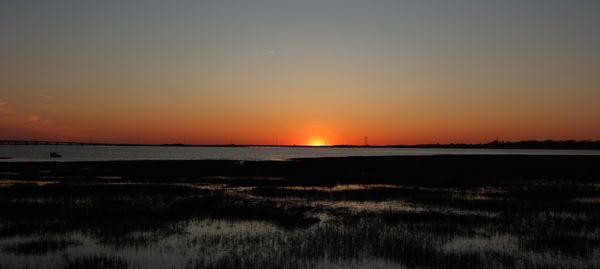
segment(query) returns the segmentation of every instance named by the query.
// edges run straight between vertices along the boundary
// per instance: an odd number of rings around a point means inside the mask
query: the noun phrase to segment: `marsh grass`
[[[336,190],[332,188],[334,190],[323,190],[307,188],[306,191],[300,188],[272,187],[257,187],[250,192],[254,195],[265,197],[290,197],[314,199],[361,201],[380,201],[404,199],[415,196],[424,196],[439,195],[444,193],[444,191],[428,189],[409,188],[405,187],[401,188],[395,187],[376,187],[360,189]],[[336,185],[338,188],[345,185]]]
[[[281,233],[265,234],[249,237],[242,236],[224,237],[205,236],[196,239],[195,244],[224,246],[228,251],[219,256],[215,256],[208,252],[201,252],[198,258],[193,263],[196,268],[315,268],[317,264],[324,260],[334,264],[358,264],[365,259],[378,259],[411,267],[458,268],[487,268],[501,265],[508,266],[518,263],[514,257],[502,253],[492,252],[479,253],[475,252],[463,253],[453,253],[441,251],[440,246],[452,237],[440,237],[429,233],[416,226],[390,226],[382,221],[359,221],[351,225],[338,223],[325,224],[306,230],[289,233]],[[249,249],[243,247],[248,245],[252,245],[260,249],[260,255]]]
[[[279,232],[255,235],[244,234],[233,237],[223,234],[200,236],[189,242],[189,246],[201,252],[188,264],[193,268],[311,268],[326,261],[334,264],[355,263],[374,258],[411,267],[461,268],[516,267],[543,265],[513,255],[497,251],[449,252],[442,250],[443,244],[458,236],[491,236],[495,234],[512,234],[518,237],[520,243],[515,251],[530,251],[534,253],[556,253],[561,256],[590,258],[599,245],[596,237],[598,214],[594,203],[575,209],[576,198],[597,193],[581,188],[573,188],[568,194],[562,194],[550,199],[545,195],[556,193],[556,188],[531,186],[526,189],[510,187],[484,191],[476,189],[412,188],[369,188],[332,191],[263,187],[249,189],[249,195],[244,195],[245,191],[231,193],[221,190],[209,190],[173,185],[134,184],[130,185],[83,185],[65,184],[7,186],[0,188],[1,225],[0,234],[5,238],[18,235],[58,235],[73,232],[82,232],[95,239],[97,243],[115,249],[142,248],[157,244],[171,235],[187,236],[184,227],[190,220],[207,218],[234,221],[267,221],[281,228]],[[410,211],[395,210],[361,211],[327,210],[302,203],[315,199],[366,202],[398,200],[421,206],[426,210]],[[79,245],[69,241],[40,240],[21,242],[3,246],[2,251],[18,255],[33,255],[68,249]],[[68,261],[69,268],[128,267],[127,261],[103,257],[81,257]],[[311,214],[320,212],[331,215],[330,220],[323,223]],[[295,202],[281,203],[270,198],[301,198]]]
[[[120,258],[116,257],[100,256],[89,256],[85,257],[78,257],[72,260],[69,260],[63,269],[124,269],[129,268],[129,264],[124,260]]]
[[[594,248],[600,246],[599,241],[582,236],[570,234],[565,232],[544,233],[541,230],[539,233],[533,234],[528,237],[521,238],[521,248],[525,250],[529,250],[537,252],[551,252],[573,257],[585,258],[590,256]]]
[[[290,229],[309,226],[319,222],[319,219],[305,215],[309,208],[299,205],[284,208],[277,204],[251,200],[233,195],[226,194],[222,191],[212,191],[176,186],[158,186],[141,184],[116,186],[93,185],[85,186],[65,184],[43,186],[16,186],[0,188],[0,217],[2,217],[0,228],[0,237],[5,237],[34,234],[60,234],[77,231],[91,234],[105,242],[133,242],[138,240],[120,240],[134,233],[178,233],[181,228],[178,223],[193,218],[219,218],[237,220],[265,220]],[[153,236],[136,237],[137,239],[151,240]]]
[[[80,246],[82,243],[78,241],[69,239],[38,239],[36,240],[32,240],[14,243],[2,246],[2,251],[8,253],[18,255],[34,255],[45,254],[51,252],[61,251],[65,250],[70,247]]]
[[[596,161],[562,158],[524,164],[522,158],[497,157],[505,163],[484,163],[478,159],[468,165],[462,163],[467,157],[448,158],[461,164],[456,166],[441,158],[415,158],[397,163],[396,159],[313,160],[265,163],[211,162],[134,163],[26,164],[0,164],[10,181],[0,185],[0,256],[34,259],[46,256],[55,258],[66,268],[139,268],[149,264],[138,264],[135,255],[150,255],[157,260],[179,258],[188,268],[316,268],[368,266],[371,261],[380,261],[388,267],[431,268],[600,268],[600,203],[586,202],[600,197],[600,189],[593,177],[600,174]],[[191,229],[190,224],[203,221],[228,222],[235,229],[211,224]],[[480,244],[459,248],[448,248],[453,244],[468,244],[456,239],[467,238]],[[500,237],[511,238],[510,242],[489,243]],[[74,232],[82,237],[81,241],[69,239]],[[8,262],[0,260],[0,268],[8,267]],[[214,184],[209,188],[197,188],[202,184]],[[572,166],[565,168],[557,167],[566,162]],[[35,184],[34,177],[45,184]]]

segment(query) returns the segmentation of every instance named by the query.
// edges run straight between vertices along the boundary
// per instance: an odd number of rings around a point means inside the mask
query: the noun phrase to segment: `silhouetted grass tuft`
[[[129,267],[129,265],[126,261],[122,259],[117,257],[97,256],[89,256],[87,257],[79,257],[74,259],[68,262],[63,268],[66,269],[125,269]]]
[[[56,240],[46,239],[42,239],[38,240],[33,240],[9,244],[2,247],[2,251],[13,254],[20,255],[34,255],[45,254],[50,252],[66,250],[68,248],[74,246],[78,246],[82,244],[81,242],[72,240],[60,239]]]

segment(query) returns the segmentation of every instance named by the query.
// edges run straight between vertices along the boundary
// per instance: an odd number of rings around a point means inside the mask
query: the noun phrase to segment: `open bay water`
[[[248,147],[193,147],[171,146],[101,146],[79,145],[0,145],[0,161],[121,161],[144,160],[273,160],[286,160],[298,158],[369,156],[420,156],[443,155],[600,155],[600,150],[557,150],[535,149],[460,149],[426,148],[346,148],[324,147],[264,147],[260,146]],[[63,158],[50,158],[50,152],[58,152]]]

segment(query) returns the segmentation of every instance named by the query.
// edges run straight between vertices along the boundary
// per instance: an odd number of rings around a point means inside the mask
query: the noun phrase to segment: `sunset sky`
[[[0,2],[0,139],[70,140],[125,143],[278,144],[362,144],[365,135],[371,144],[399,144],[465,142],[485,142],[499,138],[503,140],[540,139],[600,139],[600,0],[515,0],[429,1],[374,0],[164,1],[101,0],[41,1],[18,0]]]

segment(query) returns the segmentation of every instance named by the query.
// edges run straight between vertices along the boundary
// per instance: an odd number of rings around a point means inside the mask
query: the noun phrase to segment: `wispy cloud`
[[[58,138],[63,139],[70,139],[75,140],[80,139],[79,134],[86,132],[86,130],[78,127],[61,124],[53,121],[42,114],[26,111],[21,111],[13,108],[9,103],[0,101],[0,137],[7,139],[39,139],[41,138],[50,140]]]
[[[37,97],[51,100],[55,99],[55,97],[53,96],[41,93],[39,93],[36,92],[32,94]]]
[[[8,125],[31,124],[46,123],[49,121],[40,115],[36,114],[20,112],[15,110],[8,106],[6,102],[0,102],[0,125]]]
[[[43,121],[45,122],[41,116],[37,115],[27,115],[26,119],[25,117],[25,122],[28,123],[39,123]]]
[[[267,51],[263,51],[262,54],[267,55],[274,55],[279,53],[275,50],[265,50]]]

